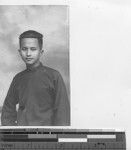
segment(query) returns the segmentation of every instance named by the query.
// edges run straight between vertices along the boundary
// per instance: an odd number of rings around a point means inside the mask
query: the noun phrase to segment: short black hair
[[[20,33],[19,39],[19,43],[21,47],[21,40],[24,38],[37,38],[38,40],[38,44],[39,42],[40,49],[42,49],[43,43],[43,35],[40,33],[36,31],[32,30],[27,30],[29,31],[26,31],[21,34]]]

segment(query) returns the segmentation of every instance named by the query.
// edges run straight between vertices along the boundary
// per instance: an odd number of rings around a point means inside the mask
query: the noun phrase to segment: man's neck
[[[38,67],[40,65],[40,61],[37,62],[37,63],[29,65],[26,65],[27,69],[32,69]]]

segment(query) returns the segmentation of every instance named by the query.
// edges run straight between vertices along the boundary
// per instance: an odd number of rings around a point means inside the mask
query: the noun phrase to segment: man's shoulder
[[[48,77],[49,78],[52,80],[52,79],[55,80],[59,80],[57,79],[62,78],[61,74],[58,70],[47,66],[43,66],[43,70],[44,72]]]
[[[14,77],[14,79],[19,79],[20,78],[25,74],[26,70],[25,70],[18,72]]]
[[[60,74],[59,71],[53,68],[47,66],[43,66],[43,71],[46,71],[48,74],[58,76]]]

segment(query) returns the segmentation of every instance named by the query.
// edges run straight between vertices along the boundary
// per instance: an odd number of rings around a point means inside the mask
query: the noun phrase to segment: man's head
[[[21,48],[21,42],[23,38],[36,38],[38,41],[40,49],[42,49],[43,43],[43,35],[40,33],[36,31],[32,30],[30,30],[23,32],[19,37],[19,43]]]
[[[27,65],[32,65],[37,66],[39,63],[40,56],[41,56],[43,52],[42,48],[43,44],[43,35],[38,32],[31,30],[30,30],[23,32],[19,37],[19,41],[20,47],[19,52],[23,60],[26,64]]]

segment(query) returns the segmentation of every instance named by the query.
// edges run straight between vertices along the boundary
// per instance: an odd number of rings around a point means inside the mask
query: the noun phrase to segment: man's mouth
[[[29,61],[33,59],[34,58],[26,58],[27,61]]]

